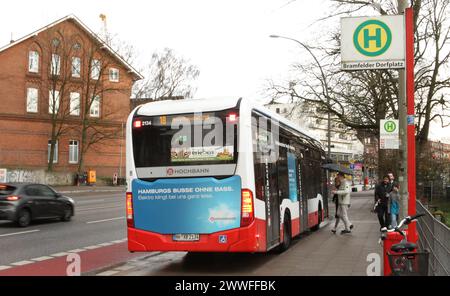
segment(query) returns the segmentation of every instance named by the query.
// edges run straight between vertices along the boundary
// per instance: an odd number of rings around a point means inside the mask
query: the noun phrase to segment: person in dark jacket
[[[378,205],[376,209],[377,214],[380,225],[380,229],[383,227],[387,227],[389,224],[388,206],[389,194],[391,190],[390,181],[389,177],[387,175],[383,177],[383,181],[381,183],[376,186],[375,193],[375,202],[379,204]]]
[[[339,207],[338,195],[334,193],[332,201],[334,202],[336,207],[335,216],[336,220],[338,217],[338,205]],[[334,186],[336,190],[338,190],[341,184],[340,179],[337,175],[336,178],[334,180]]]

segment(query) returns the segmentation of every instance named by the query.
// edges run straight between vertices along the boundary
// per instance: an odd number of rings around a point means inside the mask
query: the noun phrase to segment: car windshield
[[[4,184],[0,184],[0,195],[8,195],[13,193],[16,189],[16,187]]]

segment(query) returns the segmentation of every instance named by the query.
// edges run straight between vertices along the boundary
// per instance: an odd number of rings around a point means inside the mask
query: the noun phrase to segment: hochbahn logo
[[[392,40],[392,33],[389,27],[383,22],[379,20],[369,20],[360,24],[356,29],[353,36],[353,41],[354,45],[358,52],[365,56],[372,57],[380,56],[388,50],[391,44]]]

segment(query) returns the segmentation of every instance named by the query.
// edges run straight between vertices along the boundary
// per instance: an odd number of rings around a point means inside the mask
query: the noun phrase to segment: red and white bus
[[[133,252],[160,251],[217,252],[265,252],[277,247],[283,251],[290,246],[292,238],[307,230],[316,229],[328,216],[327,188],[326,173],[322,166],[325,161],[325,153],[319,141],[286,119],[250,101],[242,99],[212,100],[191,99],[189,100],[159,101],[142,105],[133,110],[128,119],[126,128],[127,154],[127,187],[126,202],[129,250]]]

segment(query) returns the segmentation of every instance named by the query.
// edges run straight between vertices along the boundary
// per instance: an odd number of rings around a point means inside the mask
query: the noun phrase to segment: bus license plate
[[[176,241],[199,241],[200,237],[199,234],[174,234],[173,236],[173,240]]]

